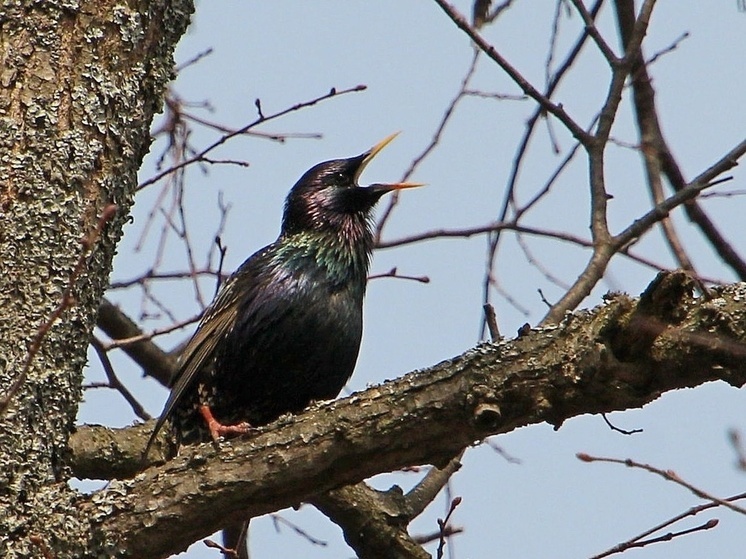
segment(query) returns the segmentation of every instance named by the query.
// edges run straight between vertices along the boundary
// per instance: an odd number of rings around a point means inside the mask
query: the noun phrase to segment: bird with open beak
[[[301,412],[310,402],[335,398],[353,373],[362,337],[363,300],[373,240],[371,217],[376,202],[387,192],[421,186],[420,182],[358,185],[361,173],[374,157],[395,138],[393,134],[358,156],[319,163],[303,174],[287,196],[279,239],[250,256],[223,285],[218,295],[205,312],[194,335],[182,351],[171,384],[172,390],[147,446],[146,454],[166,420],[170,420],[176,445],[216,440],[225,434],[248,432],[252,427],[267,424],[286,412]]]

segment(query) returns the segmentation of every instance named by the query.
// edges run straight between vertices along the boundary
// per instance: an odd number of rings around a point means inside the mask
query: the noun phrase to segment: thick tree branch
[[[171,354],[163,351],[151,340],[145,340],[123,346],[123,351],[136,363],[142,367],[145,375],[151,376],[164,385],[168,384],[177,359]],[[120,309],[104,297],[99,307],[97,322],[97,326],[107,334],[112,340],[131,338],[142,335],[141,329]]]
[[[132,480],[112,482],[109,487],[81,504],[92,520],[92,530],[104,537],[117,536],[128,557],[165,557],[226,524],[311,500],[322,492],[360,481],[372,475],[424,462],[441,466],[472,441],[530,424],[548,422],[556,426],[576,415],[639,407],[657,398],[662,392],[720,379],[738,387],[746,382],[746,285],[733,285],[716,291],[712,298],[691,298],[693,283],[685,273],[662,274],[637,302],[621,294],[610,298],[603,307],[567,316],[560,326],[536,330],[516,340],[481,345],[453,359],[339,401],[317,406],[302,415],[285,417],[248,439],[228,442],[219,453],[209,445],[186,449],[182,455],[159,467],[149,469]],[[85,457],[74,449],[86,449],[87,429],[81,429],[73,438],[72,467],[74,471]],[[135,437],[134,428],[111,435]],[[179,518],[179,530],[165,528]],[[205,510],[221,512],[205,516]]]
[[[377,491],[362,483],[354,485],[340,488],[312,498],[311,502],[334,522],[343,527],[346,541],[356,552],[358,559],[378,559],[382,557],[394,559],[425,559],[431,556],[407,534],[406,528],[412,518],[407,509],[405,497],[397,486],[385,492]]]

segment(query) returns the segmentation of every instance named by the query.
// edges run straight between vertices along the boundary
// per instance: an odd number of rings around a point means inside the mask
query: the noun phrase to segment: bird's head
[[[364,186],[358,185],[358,179],[369,162],[398,135],[392,134],[365,152],[357,156],[345,159],[336,159],[320,163],[311,168],[299,179],[290,192],[286,200],[283,221],[283,233],[307,231],[335,230],[345,226],[351,219],[357,221],[367,219],[378,200],[386,193],[391,191],[422,186],[422,183],[380,183]]]

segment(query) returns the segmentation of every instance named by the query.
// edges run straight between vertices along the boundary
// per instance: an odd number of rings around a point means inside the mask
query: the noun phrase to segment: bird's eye
[[[334,176],[334,182],[338,185],[344,185],[348,180],[347,176],[344,173],[340,172],[336,172]]]

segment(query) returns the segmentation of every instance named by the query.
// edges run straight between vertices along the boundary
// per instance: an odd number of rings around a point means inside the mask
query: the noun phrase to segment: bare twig
[[[527,263],[535,267],[542,276],[548,281],[562,289],[568,289],[569,285],[552,272],[550,268],[546,266],[535,256],[521,233],[519,231],[516,235],[516,241],[524,254]]]
[[[437,558],[442,559],[443,557],[446,541],[449,536],[447,529],[448,524],[453,513],[462,500],[462,497],[456,497],[451,500],[449,509],[444,519],[437,519],[440,531],[439,544],[437,550]]]
[[[147,333],[138,334],[131,337],[113,340],[104,346],[107,351],[114,348],[127,346],[132,344],[136,344],[145,341],[152,340],[154,337],[170,333],[190,325],[199,321],[202,316],[202,312],[190,318],[182,321],[175,322],[165,328],[155,329]]]
[[[630,226],[614,237],[613,244],[620,247],[639,237],[655,223],[667,215],[672,210],[697,196],[701,191],[731,179],[733,177],[728,177],[718,180],[712,180],[718,175],[736,164],[733,156],[737,153],[739,158],[746,150],[746,139],[740,144],[722,158],[723,168],[713,175],[709,170],[698,177],[684,188],[657,205],[648,212],[633,222]]]
[[[197,63],[204,58],[212,54],[214,49],[211,47],[197,54],[190,59],[180,65],[176,66],[174,70],[177,74],[183,70]]]
[[[232,138],[242,134],[259,125],[279,118],[288,114],[338,96],[350,93],[364,91],[366,88],[365,84],[339,90],[333,88],[327,93],[276,112],[267,116],[261,115],[251,122],[231,132],[226,134],[202,150],[193,157],[180,162],[148,179],[138,186],[138,190],[140,190],[159,181],[159,180],[172,173],[187,166],[203,160],[206,155]]]
[[[736,464],[739,469],[746,471],[746,453],[740,432],[736,429],[730,429],[728,432],[728,437],[736,454],[737,460]]]
[[[491,99],[501,101],[509,100],[516,101],[524,101],[528,99],[528,97],[524,95],[509,94],[483,91],[479,90],[465,89],[463,92],[464,96],[476,97],[484,99]]]
[[[398,269],[394,267],[387,272],[378,274],[373,274],[368,276],[368,280],[378,279],[385,278],[392,278],[408,280],[414,281],[426,284],[430,282],[430,278],[427,276],[415,276],[403,275],[398,273]]]
[[[581,0],[570,0],[576,9],[581,16],[586,27],[586,30],[592,38],[600,50],[611,67],[613,68],[619,63],[619,59],[607,42],[603,38],[595,25],[595,18],[587,9]]]
[[[721,506],[717,503],[709,502],[691,508],[647,530],[640,534],[605,551],[600,554],[594,556],[590,559],[599,559],[623,551],[628,548],[633,546],[634,543],[640,541],[654,533],[664,529],[687,517],[695,516],[701,512]],[[746,499],[746,493],[740,493],[724,500],[731,502]]]
[[[123,289],[131,287],[135,285],[139,285],[152,280],[158,281],[177,280],[181,280],[189,278],[193,275],[198,276],[211,276],[221,279],[221,275],[219,271],[206,268],[202,269],[197,269],[193,272],[189,271],[157,272],[152,269],[137,277],[113,282],[109,285],[109,289]],[[226,279],[223,275],[222,279]]]
[[[479,51],[475,49],[471,63],[461,82],[459,90],[455,97],[451,101],[445,111],[429,143],[412,161],[409,167],[402,176],[401,181],[404,182],[411,176],[422,162],[435,148],[439,143],[446,126],[452,118],[456,107],[459,102],[465,95],[468,85],[473,77],[475,72],[478,59]],[[375,228],[374,235],[374,239],[377,245],[380,241],[383,229],[398,202],[398,196],[396,192],[389,196],[389,200],[386,208],[382,211]]]
[[[483,305],[483,309],[485,314],[485,320],[487,324],[490,335],[491,340],[494,342],[500,339],[500,334],[495,311],[493,305],[487,303]]]
[[[545,115],[543,107],[539,105],[527,122],[523,136],[517,147],[500,211],[498,217],[498,222],[507,221],[510,208],[516,206],[515,198],[519,174],[526,156],[530,140],[535,130],[537,121]],[[579,56],[589,36],[586,30],[577,40],[563,62],[557,69],[548,84],[545,93],[546,97],[551,98]],[[494,285],[493,271],[497,257],[502,232],[498,230],[490,236],[487,261],[485,267],[485,279],[483,283],[483,302],[487,303],[490,299],[490,288]],[[524,207],[523,211],[538,201],[549,189],[559,173],[570,160],[577,149],[581,144],[577,143],[546,185],[543,191],[538,193],[531,202]],[[589,12],[594,19],[603,5],[604,0],[597,0]],[[486,324],[482,323],[482,335]],[[517,211],[516,218],[520,216],[520,210]]]
[[[421,545],[425,545],[432,542],[440,540],[444,533],[446,538],[450,538],[451,536],[463,533],[464,529],[460,527],[449,526],[445,527],[444,531],[440,530],[427,534],[412,536],[412,539],[417,543]]]
[[[103,343],[93,335],[90,342],[99,357],[108,380],[108,387],[119,392],[130,406],[137,417],[145,421],[152,419],[152,417],[142,406],[116,375]]]
[[[533,99],[547,112],[554,116],[563,123],[566,127],[581,143],[585,144],[591,140],[590,135],[570,117],[561,104],[556,104],[538,90],[491,45],[486,41],[474,27],[470,26],[465,17],[445,0],[434,0],[458,28],[468,35],[471,40],[491,59],[498,64],[521,89],[527,95]]]
[[[214,244],[218,249],[219,258],[216,279],[215,291],[213,297],[217,296],[221,286],[224,278],[222,274],[222,270],[227,249],[222,243],[221,237],[218,235],[216,235]]]
[[[609,241],[595,246],[594,254],[579,278],[542,320],[541,324],[555,323],[569,310],[574,309],[589,293],[603,275],[608,263],[615,254],[639,237],[673,209],[694,198],[705,189],[729,179],[728,178],[716,180],[718,176],[737,164],[737,160],[746,152],[746,140],[743,140],[685,187],[658,205],[636,220],[628,227]]]
[[[608,418],[606,413],[602,413],[601,415],[604,421],[611,430],[618,432],[624,435],[631,435],[643,432],[642,428],[633,429],[631,430],[625,430],[618,427],[611,423],[611,422]]]
[[[631,459],[622,459],[603,457],[596,457],[583,453],[577,453],[577,458],[585,462],[604,462],[624,465],[628,467],[640,469],[656,474],[687,489],[698,497],[727,508],[735,512],[746,515],[746,509],[734,504],[729,500],[720,498],[710,494],[699,488],[685,481],[672,470],[663,470],[653,466],[635,461]]]
[[[546,230],[534,227],[519,225],[512,221],[510,222],[496,222],[480,226],[455,229],[437,229],[404,237],[390,241],[381,241],[376,247],[380,249],[396,247],[416,243],[425,240],[454,237],[459,238],[467,238],[477,235],[504,230],[509,230],[527,234],[556,239],[585,247],[592,247],[591,241],[572,234],[559,231]]]
[[[280,514],[272,514],[271,516],[275,530],[279,533],[280,531],[280,525],[284,525],[290,528],[290,529],[313,545],[324,547],[328,546],[328,542],[314,537],[300,527],[296,524],[289,521]]]
[[[711,519],[700,525],[693,528],[683,530],[676,532],[669,532],[661,536],[644,540],[631,541],[620,544],[609,550],[601,554],[593,556],[591,559],[598,559],[612,555],[612,554],[624,552],[628,549],[644,547],[651,544],[665,542],[673,540],[674,538],[717,527],[719,521],[716,519]]]
[[[322,139],[322,134],[313,132],[309,133],[297,133],[267,132],[252,130],[246,130],[243,134],[265,139],[281,143],[285,143],[289,139]],[[185,119],[201,125],[205,127],[223,133],[235,133],[237,129],[196,115],[188,112],[182,112],[182,117]],[[247,166],[247,162],[240,162],[242,166]]]
[[[656,52],[652,57],[645,61],[645,67],[652,65],[656,62],[663,56],[672,52],[676,50],[684,40],[688,39],[690,35],[689,32],[684,32],[677,38],[667,47]]]
[[[654,105],[654,93],[646,67],[640,53],[632,74],[635,106],[639,125],[640,121],[645,122],[648,134],[647,141],[647,150],[652,150],[659,162],[661,171],[675,191],[685,188],[687,182],[663,135]],[[731,267],[741,280],[746,280],[746,262],[720,232],[717,226],[694,199],[684,205],[685,212],[690,220],[698,226],[722,260]],[[627,0],[616,0],[614,4],[622,40],[626,44],[631,36],[634,19],[634,2]],[[662,53],[673,50],[688,34],[684,34]],[[655,61],[655,55],[650,62]]]
[[[494,452],[500,456],[509,463],[514,464],[521,464],[522,460],[514,456],[509,453],[500,445],[494,442],[493,437],[486,439],[486,443]]]
[[[654,204],[659,206],[665,198],[662,182],[660,148],[664,143],[655,105],[655,93],[648,74],[643,54],[640,48],[631,58],[631,73],[634,105],[640,140],[640,152],[642,156],[648,184]],[[664,236],[679,267],[697,275],[693,264],[677,234],[672,220],[666,216],[659,221]],[[630,39],[634,24],[634,8],[633,3],[622,0],[614,2],[617,13],[617,20],[625,50]]]

